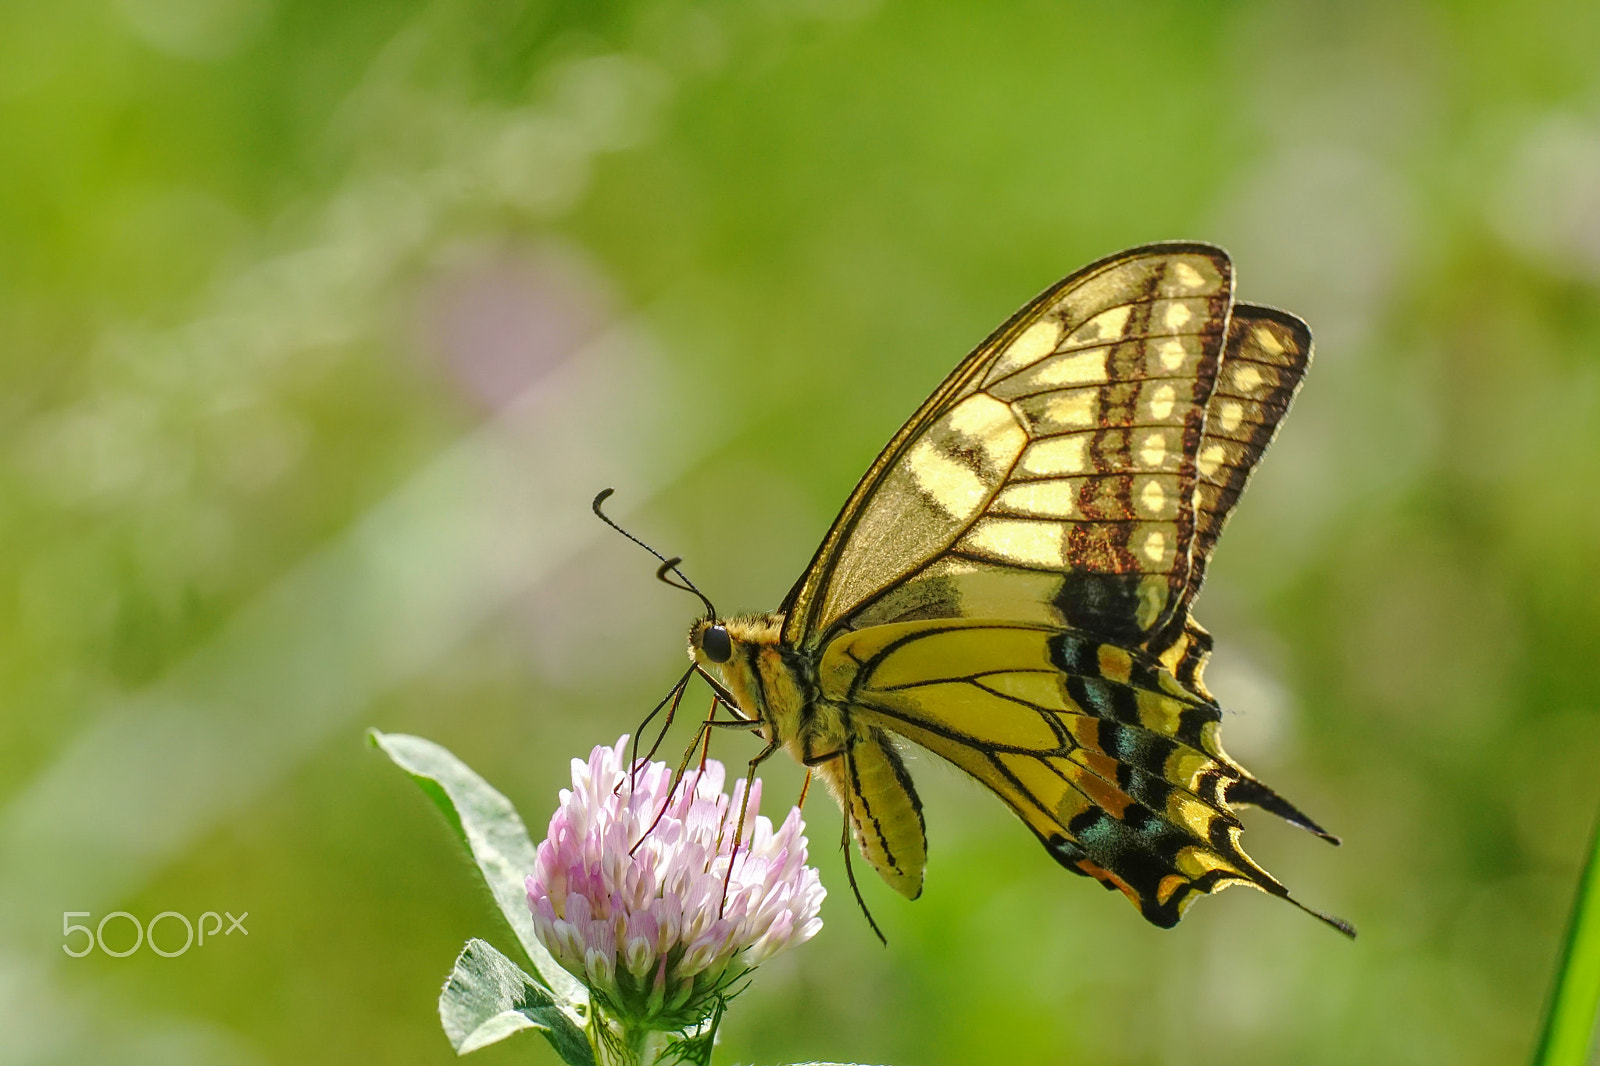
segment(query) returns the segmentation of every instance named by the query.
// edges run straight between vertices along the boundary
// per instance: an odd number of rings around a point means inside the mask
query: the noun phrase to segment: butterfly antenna
[[[602,505],[616,490],[607,487],[593,499],[592,508],[596,516],[612,528],[656,557],[662,564],[657,571],[657,579],[670,586],[690,592],[698,597],[705,606],[708,618],[713,619],[718,617],[713,604],[680,569],[681,557],[668,558],[638,537],[626,530],[604,513]],[[672,581],[666,576],[670,572],[675,574],[680,581]]]
[[[713,604],[681,571],[678,564],[682,561],[681,557],[674,557],[663,562],[656,572],[657,579],[668,586],[690,592],[698,597],[705,606],[708,620],[713,620],[719,617]],[[669,571],[677,576],[682,583],[669,579],[667,575]]]

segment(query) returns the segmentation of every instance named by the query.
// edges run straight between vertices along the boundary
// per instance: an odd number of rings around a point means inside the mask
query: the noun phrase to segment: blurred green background
[[[698,605],[651,580],[652,561],[587,515],[593,492],[615,485],[615,512],[684,565],[725,611],[775,607],[876,449],[964,352],[1045,285],[1093,258],[1148,239],[1208,239],[1232,250],[1244,298],[1293,308],[1314,326],[1319,352],[1300,401],[1222,544],[1198,613],[1219,639],[1212,672],[1233,754],[1346,840],[1336,851],[1265,816],[1250,817],[1250,851],[1307,902],[1358,923],[1354,945],[1279,902],[1242,891],[1203,901],[1170,933],[1058,866],[979,788],[925,758],[912,764],[929,809],[932,864],[925,898],[908,905],[875,881],[863,888],[891,942],[881,949],[849,902],[826,802],[811,806],[813,851],[832,893],[816,940],[766,967],[725,1024],[721,1062],[1516,1064],[1530,1053],[1600,787],[1594,640],[1600,613],[1600,5],[1589,3],[916,4],[846,0],[568,4],[530,0],[62,0],[0,5],[0,1009],[0,1063],[442,1063],[453,1058],[434,1015],[438,987],[467,936],[513,943],[444,824],[408,780],[362,742],[365,726],[430,735],[487,775],[541,831],[572,758],[631,729],[683,666],[683,631]],[[62,954],[61,913],[248,912],[247,929],[175,957]],[[478,1062],[557,1061],[535,1036],[480,1052]],[[799,786],[792,766],[774,766],[770,797]],[[722,737],[723,758],[746,759],[749,738]]]

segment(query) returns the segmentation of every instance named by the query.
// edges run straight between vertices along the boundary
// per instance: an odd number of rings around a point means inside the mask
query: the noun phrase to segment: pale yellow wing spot
[[[1089,467],[1088,448],[1094,436],[1091,432],[1047,438],[1033,442],[1024,450],[1019,468],[1023,474],[1036,477],[1049,477],[1084,473]]]
[[[1142,630],[1149,630],[1171,599],[1169,586],[1164,573],[1146,574],[1142,577],[1136,591],[1138,603],[1135,613],[1135,624]]]
[[[1207,284],[1207,280],[1192,263],[1182,260],[1175,260],[1169,271],[1169,279],[1174,286],[1183,290],[1189,290],[1201,288]]]
[[[1145,409],[1150,417],[1158,421],[1167,419],[1173,412],[1176,402],[1176,390],[1170,383],[1162,382],[1153,386],[1144,404]]]
[[[1159,312],[1162,322],[1166,328],[1175,331],[1180,330],[1190,322],[1196,318],[1196,314],[1186,303],[1179,301],[1171,301]]]
[[[982,451],[989,467],[998,470],[1009,464],[1026,438],[1010,408],[1005,404],[984,393],[977,393],[957,404],[946,417],[946,422],[953,432],[952,436],[943,439],[946,446],[967,449],[976,448]]]
[[[1256,344],[1268,354],[1274,356],[1281,356],[1289,350],[1270,328],[1264,326],[1260,326],[1251,331]]]
[[[1094,387],[1085,387],[1026,397],[1015,402],[1013,407],[1024,421],[1032,437],[1042,437],[1074,430],[1093,429],[1099,424],[1100,390]]]
[[[1259,368],[1252,364],[1242,363],[1231,368],[1230,381],[1232,387],[1243,393],[1248,394],[1252,393],[1266,382]]]
[[[1096,348],[1066,355],[1059,355],[1040,365],[1029,381],[1030,386],[1065,386],[1106,383],[1109,379],[1107,363],[1109,353],[1105,349]]]
[[[1003,562],[1040,569],[1063,570],[1067,564],[1062,526],[1058,522],[1000,518],[982,518],[957,544],[957,550]]]
[[[990,496],[990,486],[969,467],[952,458],[930,441],[923,440],[914,447],[908,457],[907,466],[923,494],[952,519],[963,519],[975,514]]]
[[[1077,501],[1082,482],[1072,479],[1051,479],[1008,486],[995,500],[994,511],[1010,515],[1030,516],[1055,520],[1073,519],[1081,516]]]
[[[1054,351],[1058,346],[1062,329],[1060,320],[1050,317],[1039,320],[1022,332],[1001,354],[991,372],[991,377],[1002,376],[1031,365]]]
[[[1165,531],[1161,529],[1153,529],[1144,533],[1141,551],[1151,564],[1157,566],[1162,565],[1167,561],[1168,539]]]
[[[1158,341],[1153,347],[1161,368],[1167,371],[1179,371],[1191,354],[1187,349],[1181,338],[1175,337],[1169,337]]]
[[[1149,477],[1143,480],[1142,487],[1138,488],[1136,497],[1140,509],[1147,518],[1172,518],[1176,516],[1178,498],[1174,487],[1170,490],[1162,477]]]
[[[1109,310],[1093,317],[1073,331],[1062,343],[1062,347],[1085,346],[1093,345],[1120,338],[1126,329],[1132,308],[1126,304]]]
[[[1143,435],[1138,454],[1140,462],[1147,468],[1162,468],[1169,453],[1167,434],[1164,430],[1152,430]]]

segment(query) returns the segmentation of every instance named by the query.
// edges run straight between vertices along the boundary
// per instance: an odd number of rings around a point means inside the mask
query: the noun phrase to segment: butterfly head
[[[780,643],[782,615],[754,614],[728,618],[702,617],[691,625],[688,636],[688,653],[695,671],[716,691],[721,702],[739,717],[749,720],[766,719],[773,700],[782,692],[788,693],[794,686],[785,682],[786,672],[781,664]]]
[[[725,674],[739,669],[751,649],[761,650],[775,646],[780,642],[782,615],[754,614],[723,619],[713,616],[698,618],[689,629],[688,654],[702,672]]]
[[[697,663],[703,661],[710,664],[724,664],[731,659],[733,652],[733,643],[727,627],[723,622],[714,618],[699,619],[690,629],[690,652]]]

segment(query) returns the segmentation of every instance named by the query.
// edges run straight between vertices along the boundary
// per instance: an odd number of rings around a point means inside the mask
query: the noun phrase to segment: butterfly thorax
[[[920,894],[926,857],[925,831],[920,802],[894,742],[881,728],[854,720],[846,703],[828,698],[819,682],[816,658],[782,640],[784,614],[775,613],[696,621],[689,634],[689,655],[699,669],[722,687],[741,717],[761,723],[758,732],[773,746],[782,748],[823,780],[847,814],[861,851],[892,887],[910,899]],[[707,653],[707,633],[718,626],[728,635],[727,657],[720,662]]]

